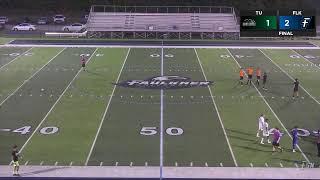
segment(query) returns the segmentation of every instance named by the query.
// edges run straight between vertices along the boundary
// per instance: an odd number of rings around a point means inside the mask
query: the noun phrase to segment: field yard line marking
[[[17,56],[13,59],[11,60],[7,63],[0,67],[0,71],[5,67],[13,62],[17,59],[21,57],[25,54],[33,49],[35,47],[32,47],[30,48],[24,52]]]
[[[320,47],[318,45],[311,41],[308,41],[308,42],[317,47]]]
[[[283,165],[280,161],[279,165],[280,163],[280,167],[284,168],[283,167]]]
[[[310,63],[319,69],[320,69],[320,67],[319,66],[315,64],[311,61],[306,58],[295,50],[291,49],[293,52],[300,56],[306,61]]]
[[[294,81],[294,78],[289,74],[285,71],[277,64],[266,54],[261,50],[259,49],[261,53],[265,55],[263,56],[265,56],[275,65],[284,73],[291,79]],[[320,105],[320,102],[313,97],[302,85],[301,81],[299,87],[301,87],[301,89],[303,89],[315,102]],[[291,49],[291,51],[295,52],[298,56],[302,56],[304,58],[303,56],[296,52]],[[311,62],[309,61],[305,59],[306,61]],[[313,64],[312,61],[311,63]],[[319,68],[318,65],[317,67]]]
[[[163,176],[163,139],[164,141],[163,134],[163,103],[163,95],[164,93],[162,88],[160,91],[160,173],[160,180],[162,180]],[[161,52],[161,76],[164,76],[164,61],[163,63],[164,57],[164,49],[162,45]]]
[[[237,167],[238,165],[234,154],[228,137],[223,123],[218,108],[216,104],[210,87],[208,85],[208,87],[211,97],[214,107],[216,110],[221,126],[226,139],[227,143],[229,147],[230,152],[235,165]],[[203,75],[205,79],[206,82],[207,80],[207,78],[205,74],[197,52],[196,48],[194,48],[195,53],[199,64]]]
[[[44,122],[55,107],[58,103],[65,93],[69,88],[74,81],[83,69],[81,68],[80,68],[76,75],[73,78],[64,90],[59,96],[59,97],[52,106],[45,116],[35,129],[31,135],[24,144],[21,148],[19,152],[20,154],[34,135],[39,129]],[[93,52],[91,56],[88,60],[87,63],[89,63],[95,53],[98,49],[97,47],[94,52]]]
[[[293,139],[291,135],[280,119],[276,114],[264,97],[255,85],[253,82],[252,86],[253,85],[258,93],[265,103],[269,108],[280,124],[284,129],[288,135],[291,139],[291,140]],[[229,50],[228,48],[227,50],[236,63],[239,67],[240,68],[241,68],[240,64],[238,62]],[[309,162],[310,162],[309,160],[303,152],[297,144],[297,146],[298,148],[302,154],[305,159]],[[247,76],[246,72],[245,75]],[[259,50],[262,52],[260,49]]]
[[[46,66],[60,54],[67,48],[65,48],[63,49],[57,54],[52,58],[44,65],[32,75],[26,80],[17,88],[8,96],[0,103],[0,105],[1,107],[4,103],[6,101],[13,95],[25,84],[31,79]]]
[[[91,156],[92,152],[96,142],[101,129],[106,115],[109,108],[110,103],[111,101],[116,88],[116,86],[115,84],[112,92],[112,93],[110,97],[107,105],[102,118],[98,129],[95,137],[89,152],[86,160],[85,165],[87,165]],[[120,71],[117,78],[116,83],[118,83],[121,74],[127,59],[129,55],[131,49],[129,48],[126,55],[125,59],[123,63]]]

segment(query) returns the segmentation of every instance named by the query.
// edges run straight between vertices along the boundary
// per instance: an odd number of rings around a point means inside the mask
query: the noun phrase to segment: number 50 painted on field
[[[157,131],[157,127],[142,127],[142,130],[141,128],[140,133],[141,135],[150,136],[154,135],[158,133]],[[169,135],[174,136],[182,135],[183,133],[183,129],[175,127],[170,127],[166,129],[166,133]]]

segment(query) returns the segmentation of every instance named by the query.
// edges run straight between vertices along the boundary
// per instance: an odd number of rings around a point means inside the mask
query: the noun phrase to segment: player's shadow
[[[230,129],[226,129],[227,132],[231,132],[240,134],[250,136],[255,136],[255,134],[253,134],[241,131]]]
[[[45,169],[37,170],[30,172],[22,173],[19,175],[23,176],[27,176],[38,175],[43,173],[47,173],[52,171],[56,171],[58,170],[70,168],[71,167],[52,167],[54,168],[49,168]]]
[[[227,137],[236,139],[240,140],[252,142],[256,142],[258,140],[254,140],[246,138],[241,138],[243,137],[229,135],[229,136]]]
[[[272,150],[270,146],[270,150],[264,150],[251,147],[247,146],[234,145],[235,147],[239,147],[240,148],[249,150],[253,151],[257,151],[269,153],[271,154],[272,152]]]

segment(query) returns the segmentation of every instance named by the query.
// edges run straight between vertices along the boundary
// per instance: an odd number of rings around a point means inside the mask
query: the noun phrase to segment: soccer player
[[[273,153],[276,152],[276,149],[280,150],[281,153],[283,150],[280,145],[281,133],[278,127],[276,127],[273,133],[273,143],[272,141],[273,149]]]
[[[239,74],[240,78],[240,84],[243,85],[243,80],[245,72],[244,72],[243,68],[240,68]]]
[[[265,121],[264,116],[262,113],[258,119],[258,128],[256,137],[260,137],[260,134],[263,130],[263,126]]]
[[[19,161],[18,163],[19,159],[19,155],[20,157],[19,152],[17,148],[17,145],[14,145],[13,148],[12,152],[11,156],[12,155],[13,171],[13,176],[19,176]]]
[[[249,85],[247,84],[251,85],[252,83],[252,78],[254,71],[252,66],[251,66],[247,68],[248,79],[246,84]]]
[[[299,86],[299,82],[297,78],[296,78],[294,83],[293,96],[291,97],[298,97],[299,95],[298,90]]]
[[[264,72],[263,77],[263,89],[266,90],[265,86],[267,79],[267,74],[268,73]]]
[[[81,55],[81,64],[84,71],[86,71],[86,67],[85,69],[86,64],[86,60],[84,56],[85,55]]]
[[[269,139],[269,129],[268,118],[266,118],[264,123],[263,126],[263,138],[262,136],[260,144],[264,144],[264,138],[266,138],[268,143],[270,144],[271,142]]]
[[[291,130],[292,138],[292,152],[296,152],[296,150],[295,149],[298,143],[298,128],[296,125],[292,131]]]
[[[258,67],[256,70],[256,76],[257,80],[256,78],[256,83],[259,87],[260,83],[261,73],[261,69]]]

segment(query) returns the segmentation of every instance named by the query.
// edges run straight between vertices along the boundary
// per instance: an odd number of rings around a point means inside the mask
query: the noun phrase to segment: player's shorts
[[[263,131],[263,124],[259,123],[258,126],[258,130]]]
[[[298,90],[298,88],[294,88],[294,92],[297,92]]]
[[[260,76],[256,76],[258,77],[256,78],[260,80]]]
[[[252,75],[248,75],[248,79],[252,79]]]
[[[243,80],[243,76],[240,76],[240,80]]]
[[[265,131],[265,129],[262,134],[263,134],[264,137],[269,137],[270,134],[269,131]]]
[[[279,146],[280,144],[274,141],[272,143],[273,146]]]
[[[83,62],[82,67],[85,67],[85,64]]]
[[[12,164],[14,167],[19,166],[19,162],[17,161],[12,161]]]

